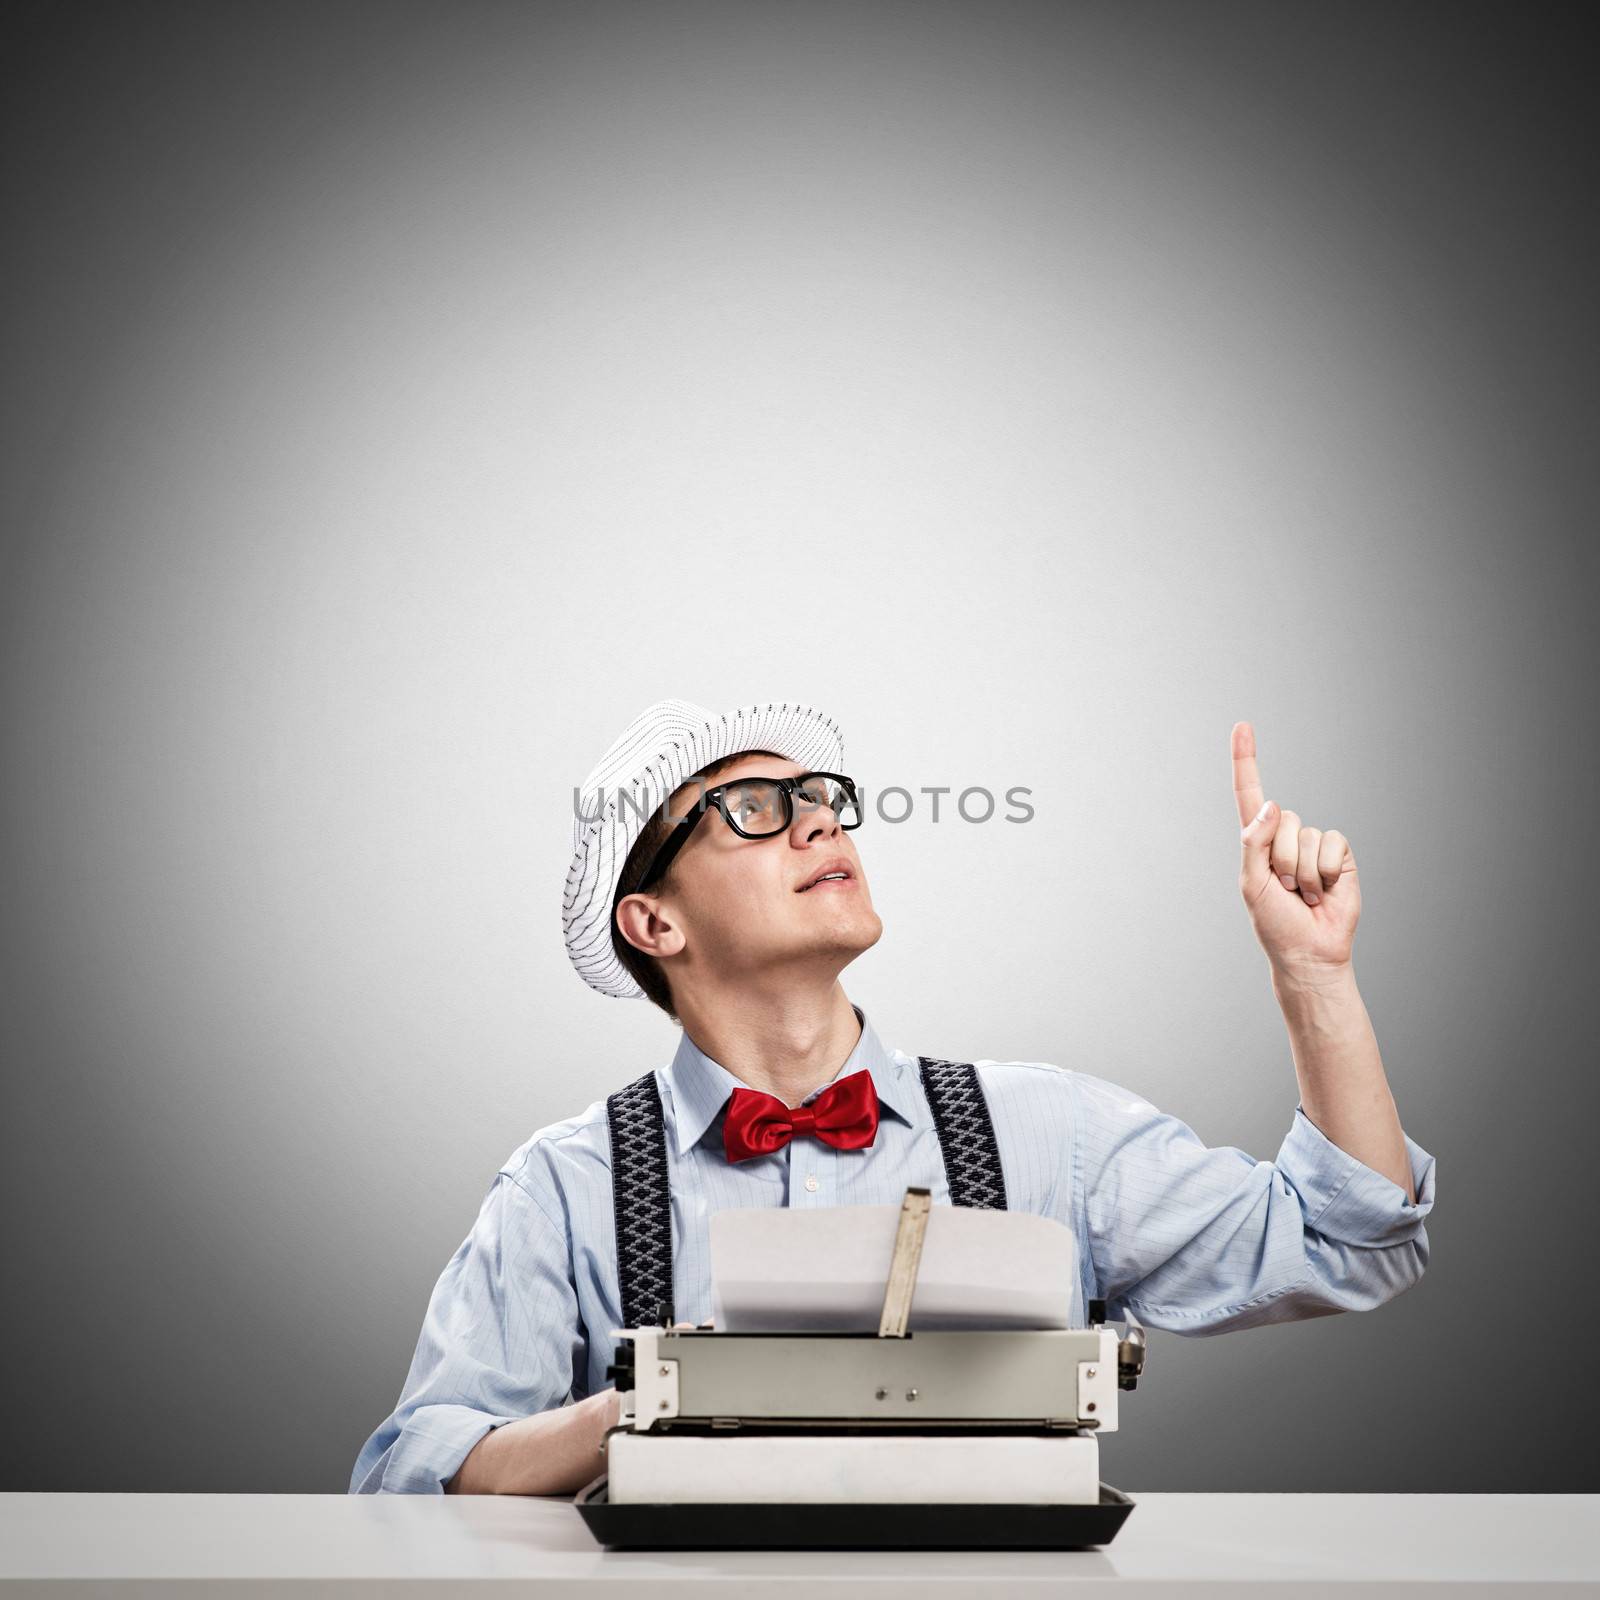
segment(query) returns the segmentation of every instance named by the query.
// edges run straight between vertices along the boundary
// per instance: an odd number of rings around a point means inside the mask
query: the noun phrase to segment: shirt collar
[[[749,1087],[698,1048],[684,1030],[673,1059],[664,1076],[670,1086],[674,1111],[677,1150],[680,1155],[704,1136],[737,1087]],[[882,1109],[911,1125],[916,1107],[915,1093],[906,1080],[908,1069],[885,1049],[860,1006],[851,1006],[862,1028],[856,1046],[835,1075],[834,1081],[864,1069],[870,1073]],[[807,1097],[807,1102],[826,1087],[825,1083]]]

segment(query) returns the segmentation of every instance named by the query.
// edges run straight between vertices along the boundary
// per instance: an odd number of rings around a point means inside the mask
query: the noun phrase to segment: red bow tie
[[[838,1149],[856,1149],[872,1145],[879,1120],[879,1104],[870,1072],[863,1069],[829,1085],[808,1105],[790,1108],[773,1095],[743,1087],[734,1088],[724,1123],[724,1144],[728,1160],[733,1163],[782,1148],[797,1134],[809,1134]]]

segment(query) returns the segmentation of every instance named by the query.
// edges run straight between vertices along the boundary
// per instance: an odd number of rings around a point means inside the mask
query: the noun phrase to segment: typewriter
[[[1120,1394],[1135,1387],[1145,1361],[1145,1332],[1131,1317],[1122,1333],[1106,1323],[1104,1303],[1091,1301],[1088,1327],[930,1331],[908,1328],[931,1203],[930,1190],[912,1188],[901,1205],[877,1331],[749,1332],[663,1326],[616,1330],[620,1343],[609,1375],[621,1393],[622,1414],[604,1441],[605,1471],[575,1498],[594,1537],[607,1546],[641,1548],[1071,1548],[1107,1544],[1133,1508],[1131,1499],[1099,1481],[1099,1436],[1118,1428]]]

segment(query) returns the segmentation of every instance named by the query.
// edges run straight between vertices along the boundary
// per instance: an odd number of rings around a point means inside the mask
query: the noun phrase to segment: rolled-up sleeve
[[[582,1336],[567,1230],[517,1175],[497,1172],[472,1229],[443,1270],[430,1296],[416,1350],[396,1408],[366,1442],[353,1468],[349,1493],[441,1494],[475,1444],[493,1428],[563,1403],[571,1395]]]
[[[1434,1200],[1434,1158],[1407,1136],[1406,1143],[1416,1198],[1327,1139],[1298,1108],[1275,1161],[1260,1161],[1232,1147],[1207,1147],[1187,1125],[1124,1088],[1075,1072],[1074,1185],[1099,1293],[1118,1315],[1125,1308],[1150,1327],[1200,1334],[1376,1307],[1416,1283],[1428,1263],[1425,1221]]]

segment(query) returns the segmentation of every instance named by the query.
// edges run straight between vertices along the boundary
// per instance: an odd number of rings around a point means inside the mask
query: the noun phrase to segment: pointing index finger
[[[1262,806],[1264,798],[1256,760],[1255,736],[1251,723],[1243,721],[1234,725],[1231,734],[1231,745],[1234,789],[1241,827],[1248,825]]]

